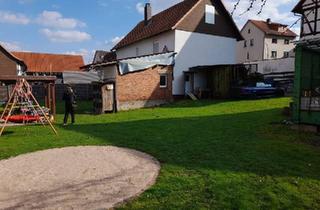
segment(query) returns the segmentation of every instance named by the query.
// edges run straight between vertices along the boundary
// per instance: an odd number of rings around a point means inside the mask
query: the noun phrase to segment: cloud
[[[140,2],[139,1],[136,5],[136,10],[139,12],[137,13],[144,14],[144,4]]]
[[[111,43],[114,45],[118,44],[124,37],[125,36],[118,37],[120,36],[117,36],[111,39]]]
[[[0,11],[0,22],[3,23],[8,23],[15,24],[26,25],[30,23],[30,19],[24,15],[19,13],[15,13],[7,11]]]
[[[107,46],[107,48],[111,48],[113,47],[121,41],[124,37],[125,36],[117,36],[110,39],[111,40],[106,40],[105,43]]]
[[[250,2],[248,1],[240,1],[240,3],[237,8],[237,9],[232,17],[236,20],[235,21],[239,27],[242,27],[248,19],[257,19],[266,20],[267,18],[271,18],[271,20],[275,22],[279,22],[283,23],[290,24],[298,18],[294,16],[288,8],[293,8],[292,3],[294,2],[291,0],[268,0],[265,6],[262,11],[262,13],[258,15],[257,13],[258,13],[261,7],[261,1],[255,1],[253,7],[249,12],[245,12],[249,6]],[[233,0],[229,0],[225,3],[228,10],[231,12],[236,2]],[[287,9],[282,9],[285,8]]]
[[[65,52],[65,54],[72,55],[80,55],[84,57],[85,63],[88,63],[94,59],[91,58],[93,58],[95,51],[96,50],[89,50],[82,48],[84,49],[81,49],[73,51],[69,51]]]
[[[82,42],[87,41],[92,39],[91,35],[85,32],[83,32],[75,30],[52,30],[45,28],[47,29],[41,29],[40,32],[41,33],[47,37],[50,41],[55,42],[65,43],[78,42]]]
[[[67,29],[73,29],[79,27],[83,27],[87,25],[85,23],[73,18],[64,18],[62,14],[56,11],[48,11],[44,10],[39,16],[36,21],[37,23],[46,27],[56,28]]]
[[[0,44],[9,51],[22,51],[22,49],[19,43],[17,42],[6,42],[0,41]]]

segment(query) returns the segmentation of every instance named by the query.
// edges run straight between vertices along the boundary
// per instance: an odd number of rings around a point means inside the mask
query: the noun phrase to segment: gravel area
[[[152,157],[146,154],[136,151],[122,148],[112,147],[97,147],[90,146],[86,147],[72,147],[42,151],[23,155],[6,160],[0,161],[0,209],[108,209],[137,196],[154,184],[160,169],[160,164]]]

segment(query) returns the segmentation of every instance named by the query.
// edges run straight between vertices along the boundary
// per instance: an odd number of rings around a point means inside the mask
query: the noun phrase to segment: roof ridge
[[[46,55],[50,55],[65,56],[79,56],[84,57],[80,54],[74,54],[76,55],[70,54],[55,53],[51,53],[43,52],[45,53],[40,52],[36,52],[24,51],[12,51],[9,53],[17,53],[32,54]]]

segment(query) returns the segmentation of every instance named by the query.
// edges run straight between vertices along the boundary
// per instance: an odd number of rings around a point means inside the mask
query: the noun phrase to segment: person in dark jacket
[[[65,110],[64,121],[64,125],[68,125],[67,124],[69,113],[71,116],[71,123],[74,124],[75,122],[75,109],[74,111],[76,104],[76,97],[74,92],[71,86],[72,85],[67,84],[65,90],[63,97],[63,99],[65,102]]]

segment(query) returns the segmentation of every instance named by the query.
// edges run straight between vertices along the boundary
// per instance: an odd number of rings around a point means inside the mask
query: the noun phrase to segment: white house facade
[[[233,65],[237,63],[236,56],[237,41],[242,39],[241,35],[238,30],[231,17],[224,7],[221,1],[205,0],[186,0],[152,17],[148,17],[151,7],[147,4],[145,10],[145,20],[138,24],[114,49],[117,55],[117,59],[130,58],[168,52],[175,52],[175,62],[173,70],[172,93],[174,96],[185,95],[186,91],[185,82],[185,73],[189,71],[192,67],[202,66],[225,65]],[[205,88],[206,84],[206,74],[200,72],[194,75],[194,89]]]
[[[245,37],[243,41],[238,42],[237,47],[237,62],[241,63],[245,63],[264,60],[271,59],[277,59],[290,57],[295,46],[293,42],[297,36],[294,32],[287,28],[287,25],[272,22],[269,18],[267,21],[253,20],[249,20],[245,25],[241,31],[242,36]]]

